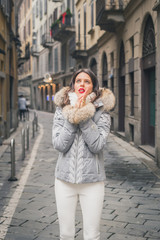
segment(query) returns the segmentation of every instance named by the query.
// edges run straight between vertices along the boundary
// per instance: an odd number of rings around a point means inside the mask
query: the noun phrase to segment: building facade
[[[101,87],[106,87],[111,89],[114,93],[116,97],[116,107],[111,113],[112,126],[112,131],[119,136],[130,142],[154,158],[158,165],[160,165],[160,125],[159,121],[160,109],[160,95],[159,76],[160,57],[158,39],[160,40],[159,28],[160,30],[159,1],[151,0],[80,0],[65,0],[61,1],[53,0],[45,1],[39,0],[32,0],[32,37],[30,47],[32,58],[32,106],[37,109],[54,112],[55,108],[53,100],[56,92],[62,87],[68,85],[74,70],[85,67],[91,68],[98,78]]]
[[[4,139],[9,137],[11,132],[16,129],[18,124],[17,113],[17,60],[16,45],[16,41],[15,14],[15,2],[7,0],[1,0],[0,3],[0,139],[1,143]]]
[[[18,32],[19,39],[21,44],[19,48],[18,55],[18,95],[24,95],[25,98],[29,101],[31,101],[31,94],[32,72],[32,58],[31,54],[32,36],[32,0],[18,0],[20,1],[16,1],[17,9],[18,20],[17,24]]]
[[[160,160],[158,154],[160,147],[158,139],[160,134],[158,124],[158,119],[160,108],[158,107],[160,103],[158,95],[159,83],[159,78],[156,74],[159,66],[156,57],[157,50],[159,46],[157,42],[157,33],[158,29],[157,22],[157,12],[153,10],[155,4],[155,0],[111,0],[107,1],[103,0],[92,1],[86,0],[87,1],[77,0],[76,5],[76,40],[75,48],[72,54],[76,60],[76,68],[89,67],[94,71],[98,78],[101,86],[110,88],[114,93],[116,97],[116,106],[114,110],[111,114],[113,132],[138,147],[152,156],[159,165]]]
[[[63,86],[67,85],[70,80],[72,74],[74,69],[75,64],[75,60],[71,56],[69,50],[72,46],[72,42],[76,41],[75,40],[74,13],[74,0],[70,1],[43,1],[34,0],[32,3],[32,44],[31,53],[33,58],[32,91],[32,99],[33,107],[40,110],[49,111],[54,112],[55,108],[54,103],[54,98],[55,92],[59,90]]]

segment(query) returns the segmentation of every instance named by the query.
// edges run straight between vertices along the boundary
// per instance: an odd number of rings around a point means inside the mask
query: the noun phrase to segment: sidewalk
[[[30,115],[29,120],[23,122],[19,122],[19,125],[15,132],[13,132],[9,138],[3,141],[3,145],[1,146],[0,147],[0,201],[2,196],[4,197],[5,194],[8,194],[8,190],[6,188],[6,183],[8,186],[8,180],[11,176],[11,150],[10,145],[11,139],[15,138],[15,160],[16,172],[16,176],[19,180],[21,172],[26,164],[26,163],[22,158],[22,139],[21,135],[22,133],[22,129],[25,129],[25,132],[28,124],[29,128],[29,150],[25,150],[25,155],[29,154],[32,148],[32,146],[36,138],[37,133],[35,131],[35,137],[33,140],[32,135],[32,122],[34,118],[34,111],[30,110]],[[25,133],[25,142],[26,140],[26,131]],[[1,209],[1,202],[0,204],[0,211]]]
[[[122,240],[126,239],[133,240],[160,240],[160,185],[159,170],[151,159],[134,147],[115,136],[111,134],[105,148],[105,166],[107,179],[105,187],[105,197],[101,225],[101,240],[109,239],[112,240]],[[53,114],[42,112],[38,112],[38,118],[40,125],[38,133],[32,150],[27,156],[25,160],[25,167],[21,173],[17,182],[7,182],[4,189],[0,193],[0,240],[59,240],[59,232],[54,191],[54,171],[58,154],[52,147],[51,134]],[[76,214],[76,240],[82,240],[82,218],[79,204]]]

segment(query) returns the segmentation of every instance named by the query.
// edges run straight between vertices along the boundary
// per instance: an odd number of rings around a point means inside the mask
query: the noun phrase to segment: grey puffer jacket
[[[52,140],[54,148],[59,151],[59,155],[56,167],[55,173],[55,177],[64,181],[72,183],[89,183],[103,181],[105,180],[104,162],[103,155],[103,149],[110,131],[110,116],[108,112],[114,107],[115,103],[115,98],[112,92],[108,89],[103,89],[101,97],[97,99],[94,103],[87,103],[83,108],[78,109],[69,105],[62,107],[64,104],[64,96],[68,91],[69,87],[63,87],[55,96],[55,103],[57,107],[54,117],[52,133]]]

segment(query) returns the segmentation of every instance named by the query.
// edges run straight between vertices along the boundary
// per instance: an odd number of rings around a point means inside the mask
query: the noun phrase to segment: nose
[[[81,80],[81,84],[79,85],[84,86],[84,80]]]

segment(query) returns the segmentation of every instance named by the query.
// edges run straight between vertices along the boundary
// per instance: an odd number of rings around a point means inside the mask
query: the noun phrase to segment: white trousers
[[[55,182],[55,192],[57,208],[58,217],[59,221],[60,233],[60,240],[74,240],[75,232],[75,218],[76,208],[78,200],[79,200],[81,206],[83,219],[83,232],[84,240],[100,240],[100,222],[103,205],[104,195],[104,182],[91,183],[87,184],[75,184],[69,183],[56,179]]]

